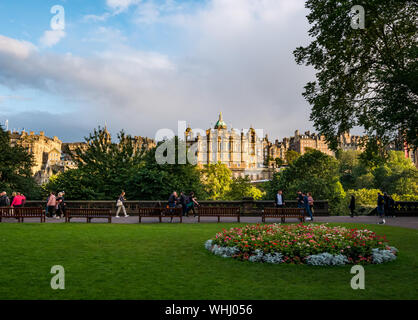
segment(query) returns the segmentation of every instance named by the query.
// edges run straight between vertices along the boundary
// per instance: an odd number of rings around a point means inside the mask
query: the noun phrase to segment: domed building
[[[242,177],[249,176],[251,180],[259,180],[270,179],[274,173],[274,169],[265,165],[268,157],[269,144],[267,138],[258,136],[256,130],[252,127],[245,132],[244,130],[229,129],[224,121],[221,112],[219,118],[214,127],[206,130],[205,135],[202,135],[198,132],[194,133],[190,126],[185,130],[185,140],[188,148],[196,147],[197,164],[201,166],[208,164],[214,164],[220,162],[226,165],[232,172],[234,177]]]

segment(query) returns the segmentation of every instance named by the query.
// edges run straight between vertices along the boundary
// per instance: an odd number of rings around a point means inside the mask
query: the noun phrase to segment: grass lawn
[[[385,234],[391,244],[400,250],[397,261],[386,264],[365,266],[365,290],[352,290],[350,284],[350,266],[332,267],[317,267],[302,265],[274,265],[244,262],[215,256],[204,249],[204,242],[221,229],[239,225],[234,223],[216,224],[148,224],[134,225],[70,223],[63,224],[1,223],[0,228],[0,299],[418,299],[417,259],[418,253],[418,230],[376,225],[366,226],[381,235]],[[65,290],[52,290],[50,286],[51,277],[50,270],[53,265],[62,265],[65,269]],[[342,225],[360,227],[353,224],[337,224]]]

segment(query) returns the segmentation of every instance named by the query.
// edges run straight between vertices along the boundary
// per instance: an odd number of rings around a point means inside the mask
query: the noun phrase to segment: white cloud
[[[23,59],[27,58],[30,54],[37,50],[36,46],[29,42],[21,40],[18,40],[10,38],[0,35],[0,54],[5,54],[12,55],[19,59]]]
[[[61,30],[46,30],[43,35],[40,39],[40,45],[44,47],[51,47],[57,44],[62,39],[66,36],[66,35],[65,31]]]
[[[295,129],[312,129],[308,122],[309,116],[309,106],[301,95],[304,84],[313,78],[313,70],[296,65],[292,53],[295,47],[308,43],[306,13],[303,0],[212,0],[199,9],[187,10],[182,3],[170,1],[160,3],[147,1],[153,6],[154,13],[146,15],[142,9],[146,8],[142,2],[137,9],[137,23],[158,23],[163,28],[176,30],[175,37],[171,41],[177,44],[176,58],[161,53],[141,51],[110,41],[108,50],[86,57],[37,52],[21,49],[34,46],[14,39],[3,37],[4,50],[0,36],[0,84],[10,87],[29,87],[47,91],[69,98],[76,97],[85,101],[79,103],[83,118],[94,127],[98,121],[107,119],[109,125],[137,134],[152,136],[160,128],[175,128],[178,120],[186,120],[193,127],[207,128],[217,117],[218,111],[223,111],[226,124],[239,128],[246,128],[252,124],[257,128],[265,128],[271,138],[292,134]],[[118,36],[118,31],[106,29],[100,31]],[[131,1],[119,2],[119,8],[125,8]],[[10,44],[19,50],[10,50]],[[116,1],[111,4],[118,8]]]
[[[130,6],[139,4],[142,1],[140,0],[106,0],[106,2],[107,6],[114,10],[118,12],[120,12],[124,11],[130,7]]]

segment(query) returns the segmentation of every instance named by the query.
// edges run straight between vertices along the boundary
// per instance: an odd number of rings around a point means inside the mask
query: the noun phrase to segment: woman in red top
[[[19,194],[21,193],[17,193],[17,194],[13,199],[12,204],[11,202],[11,207],[21,207],[23,203],[23,197]]]

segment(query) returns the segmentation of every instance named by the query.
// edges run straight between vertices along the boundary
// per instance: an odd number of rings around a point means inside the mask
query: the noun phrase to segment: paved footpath
[[[352,218],[349,216],[329,216],[325,217],[314,217],[314,223],[324,223],[328,222],[333,223],[347,223],[370,224],[376,224],[380,220],[375,216],[360,216]],[[403,227],[407,228],[418,229],[418,217],[391,217],[386,219],[386,225],[393,226]],[[112,218],[112,223],[121,224],[138,224],[138,216],[130,216],[128,217]],[[261,223],[261,217],[241,217],[241,223]],[[201,223],[217,223],[217,217],[205,217],[201,219]],[[183,217],[183,223],[197,223],[197,218],[191,217]],[[141,223],[158,223],[158,218],[143,218]],[[64,223],[64,219],[59,219],[47,218],[46,223]],[[86,223],[86,218],[72,218],[71,223],[79,222]],[[224,217],[226,218],[221,218],[221,222],[237,222],[235,218]],[[93,219],[91,223],[106,223],[107,219]],[[39,219],[31,218],[25,218],[24,222],[39,222]],[[17,223],[16,219],[3,219],[3,222]],[[280,222],[280,219],[267,219],[266,223]],[[170,223],[170,218],[163,218],[163,223]],[[286,222],[297,222],[297,220],[291,218],[286,220]],[[178,223],[180,219],[174,218],[172,223]]]

